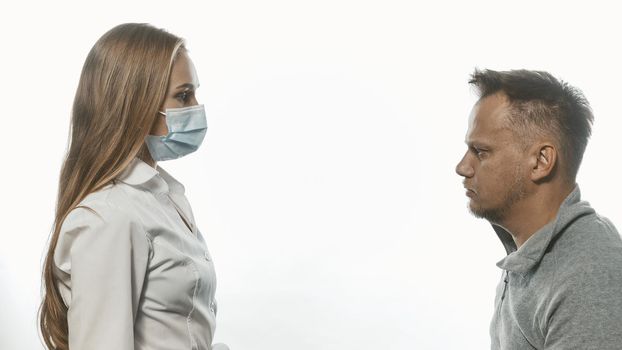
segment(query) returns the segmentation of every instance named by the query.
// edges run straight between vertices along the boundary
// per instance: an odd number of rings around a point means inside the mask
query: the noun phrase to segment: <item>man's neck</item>
[[[531,236],[548,223],[555,219],[562,203],[565,199],[572,191],[574,187],[550,184],[545,187],[540,189],[526,198],[515,204],[504,220],[498,224],[506,229],[512,236],[517,247],[520,248]]]

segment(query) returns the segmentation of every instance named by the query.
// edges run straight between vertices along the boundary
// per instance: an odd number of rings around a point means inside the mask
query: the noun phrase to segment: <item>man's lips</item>
[[[471,198],[476,196],[477,194],[477,192],[473,189],[471,188],[469,184],[468,185],[465,178],[462,182],[463,186],[464,187],[466,191],[465,192],[466,196],[470,197]]]
[[[466,191],[465,191],[466,196],[471,197],[475,196],[476,194],[476,192],[472,189],[466,186],[466,183],[464,187]]]

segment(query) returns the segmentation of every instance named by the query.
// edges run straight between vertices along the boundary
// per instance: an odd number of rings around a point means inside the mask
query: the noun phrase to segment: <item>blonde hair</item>
[[[95,44],[88,54],[82,70],[72,109],[69,144],[60,175],[54,224],[43,268],[43,296],[39,311],[39,325],[45,345],[51,350],[69,350],[68,337],[67,310],[57,286],[57,278],[55,274],[54,253],[64,218],[88,195],[115,181],[116,177],[127,167],[134,157],[146,160],[150,159],[144,140],[149,133],[157,118],[157,113],[166,95],[171,68],[174,60],[181,51],[185,50],[183,39],[147,24],[127,23],[115,27],[104,34]]]

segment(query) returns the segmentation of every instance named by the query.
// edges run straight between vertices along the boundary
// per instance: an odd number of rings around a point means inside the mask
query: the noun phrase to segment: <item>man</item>
[[[490,328],[492,349],[544,349],[548,350],[587,349],[622,349],[622,239],[610,220],[596,214],[588,203],[580,200],[580,192],[575,180],[591,130],[593,118],[589,104],[580,91],[544,72],[520,70],[499,72],[490,70],[481,71],[475,70],[470,82],[478,91],[480,98],[473,108],[466,136],[467,151],[455,170],[463,178],[470,210],[474,215],[488,220],[503,243],[508,255],[496,265],[504,270],[495,301],[495,311]]]

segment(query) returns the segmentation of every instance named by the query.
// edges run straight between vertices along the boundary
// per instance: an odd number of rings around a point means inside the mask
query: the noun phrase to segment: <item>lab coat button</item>
[[[206,252],[205,250],[204,255],[206,261],[210,261],[210,259],[209,255],[207,251]]]

